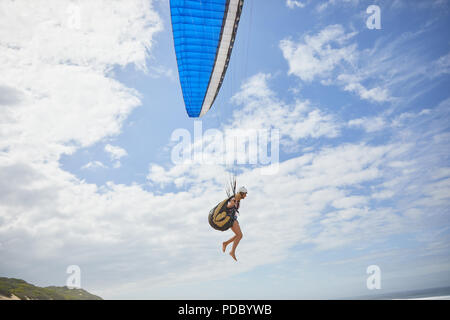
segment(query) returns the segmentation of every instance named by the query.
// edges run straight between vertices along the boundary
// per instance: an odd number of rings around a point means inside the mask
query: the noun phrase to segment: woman
[[[224,253],[228,245],[233,241],[233,245],[231,251],[229,253],[234,260],[237,261],[235,254],[236,249],[239,243],[243,236],[238,222],[236,212],[237,214],[240,206],[240,200],[245,199],[246,195],[247,195],[247,191],[245,187],[241,187],[236,195],[229,200],[226,207],[228,212],[232,214],[231,230],[236,234],[227,241],[223,242],[222,247]]]

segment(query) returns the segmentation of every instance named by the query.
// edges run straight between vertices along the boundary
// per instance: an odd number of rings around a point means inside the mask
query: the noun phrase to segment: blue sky
[[[407,1],[324,0],[318,1],[246,0],[226,80],[212,109],[200,119],[203,130],[215,129],[223,133],[230,129],[278,130],[280,137],[278,172],[273,175],[261,174],[261,164],[225,166],[221,164],[175,163],[170,156],[175,144],[170,138],[176,130],[187,130],[193,137],[195,120],[187,117],[184,109],[171,33],[169,1],[57,1],[41,6],[23,1],[4,1],[0,6],[0,71],[4,76],[0,82],[0,276],[20,278],[39,286],[66,285],[68,265],[80,266],[82,287],[107,299],[220,299],[231,296],[238,299],[330,299],[450,285],[449,209],[450,193],[449,131],[450,85],[449,0]],[[220,233],[210,228],[205,219],[210,209],[223,198],[229,170],[236,171],[238,184],[247,186],[250,195],[242,202],[239,219],[244,236],[237,250],[238,263],[221,252],[221,242],[232,236],[231,231]],[[381,290],[369,290],[366,285],[369,265],[378,265],[381,271]],[[380,7],[381,29],[367,29],[368,6]]]

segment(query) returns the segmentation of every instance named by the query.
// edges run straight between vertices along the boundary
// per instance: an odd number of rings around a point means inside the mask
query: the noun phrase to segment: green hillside
[[[91,294],[83,289],[69,289],[67,286],[61,287],[52,286],[48,287],[38,287],[28,283],[23,280],[11,278],[0,277],[0,296],[11,297],[13,294],[23,300],[27,299],[38,300],[102,300],[102,298]]]

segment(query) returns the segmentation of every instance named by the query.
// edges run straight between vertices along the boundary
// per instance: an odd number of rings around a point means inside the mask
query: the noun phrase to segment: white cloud
[[[353,6],[355,6],[359,4],[359,0],[327,0],[327,1],[319,3],[316,7],[316,9],[318,12],[322,12],[329,8],[331,6],[333,6],[339,4],[349,4]]]
[[[341,25],[332,25],[325,28],[315,35],[306,35],[302,41],[297,42],[287,39],[281,41],[280,46],[284,57],[287,61],[289,65],[289,69],[288,74],[298,76],[302,81],[309,82],[319,80],[324,85],[331,85],[335,84],[341,86],[343,90],[357,94],[361,99],[373,102],[388,102],[393,100],[388,89],[384,85],[380,86],[374,86],[369,89],[361,83],[376,76],[377,72],[367,73],[366,68],[360,70],[355,67],[365,59],[366,51],[362,52],[357,49],[356,43],[350,43],[357,33],[356,32],[346,33],[344,29]]]
[[[350,127],[362,128],[368,133],[376,132],[404,127],[411,123],[411,121],[417,120],[420,117],[424,117],[432,113],[430,109],[424,109],[419,112],[404,112],[396,116],[389,116],[389,114],[381,114],[377,116],[370,117],[366,117],[355,119],[348,121],[347,125]]]
[[[356,45],[342,46],[355,34],[345,34],[343,27],[339,25],[332,25],[327,27],[314,36],[305,36],[303,42],[296,43],[291,40],[287,39],[280,41],[280,47],[283,53],[284,58],[288,61],[289,67],[289,73],[297,76],[304,81],[311,81],[318,77],[321,78],[331,76],[333,71],[344,62],[349,63],[354,63],[356,56]],[[332,47],[332,44],[336,44],[341,47]]]
[[[24,67],[31,62],[39,64],[69,64],[89,67],[101,71],[108,69],[113,65],[125,65],[129,63],[134,63],[141,68],[145,68],[146,50],[151,48],[153,34],[161,30],[162,26],[161,21],[157,13],[153,10],[152,3],[138,0],[125,3],[121,2],[95,1],[49,1],[40,0],[34,1],[31,7],[27,1],[10,1],[2,3],[3,11],[9,14],[2,16],[0,36],[3,42],[11,52],[18,56],[18,66]],[[106,20],[110,23],[105,24],[99,23]]]
[[[431,77],[434,78],[439,76],[442,75],[450,74],[450,53],[445,54],[447,55],[442,56],[435,61],[433,63],[431,69]]]
[[[286,6],[291,9],[298,8],[304,8],[306,5],[306,3],[300,1],[292,0],[286,0]]]
[[[128,155],[125,149],[122,148],[117,146],[113,146],[109,144],[107,144],[104,149],[110,156],[111,160],[114,161],[113,167],[115,168],[119,168],[121,166],[121,162],[119,160],[123,157]]]
[[[383,130],[386,126],[386,121],[383,117],[379,116],[381,117],[364,118],[354,119],[349,121],[348,124],[351,127],[360,127],[364,128],[364,130],[370,133],[370,132],[374,132]]]
[[[0,23],[0,60],[0,72],[9,83],[0,83],[0,88],[7,88],[9,103],[0,112],[10,119],[1,132],[0,148],[8,148],[25,158],[55,160],[63,153],[71,153],[79,146],[88,146],[103,138],[120,132],[122,122],[131,111],[140,104],[139,95],[135,90],[128,88],[111,78],[109,73],[113,66],[133,64],[144,70],[147,50],[151,49],[153,35],[162,29],[160,18],[152,9],[152,2],[136,0],[125,3],[102,1],[72,3],[71,1],[34,1],[31,7],[27,1],[2,2],[4,14]]]
[[[102,162],[98,161],[91,161],[85,165],[80,168],[83,169],[90,169],[103,168],[107,168]]]
[[[153,46],[153,36],[162,29],[161,19],[153,9],[151,1],[110,2],[106,1],[57,1],[3,1],[0,6],[0,96],[0,123],[0,171],[3,177],[16,182],[8,185],[0,182],[0,236],[2,261],[1,266],[2,273],[19,273],[22,279],[40,278],[52,285],[57,283],[56,274],[66,268],[72,258],[90,265],[91,250],[99,249],[99,257],[107,255],[107,245],[120,243],[120,233],[108,213],[119,216],[127,209],[119,202],[113,203],[102,200],[109,189],[86,183],[61,169],[58,160],[62,154],[71,154],[81,147],[89,146],[107,137],[120,133],[122,123],[131,111],[141,103],[139,94],[112,78],[111,70],[117,66],[134,65],[142,71],[146,70],[146,59]],[[25,265],[34,266],[36,259],[45,259],[48,263],[45,268],[32,270],[15,265],[19,261],[29,261]],[[100,161],[85,164],[84,169],[105,167]],[[92,263],[98,262],[94,257]]]
[[[326,27],[314,35],[307,35],[298,41],[287,39],[280,41],[280,48],[289,66],[288,75],[294,75],[306,83],[319,80],[322,85],[335,85],[346,91],[354,94],[363,100],[379,104],[388,102],[394,104],[411,101],[438,85],[439,81],[434,81],[432,86],[428,83],[430,79],[437,79],[449,73],[449,54],[441,56],[431,61],[427,61],[422,52],[427,49],[417,45],[418,37],[428,31],[429,33],[430,26],[426,26],[416,32],[407,32],[393,39],[381,36],[375,43],[374,47],[370,49],[358,50],[355,38],[356,32],[346,33],[342,25],[332,25]]]
[[[375,87],[368,89],[360,83],[361,79],[356,76],[347,74],[340,74],[337,78],[338,82],[342,83],[343,89],[346,91],[356,93],[361,99],[370,101],[375,102],[385,102],[393,100],[390,95],[389,91],[385,88]]]
[[[300,140],[308,138],[317,138],[321,137],[334,138],[339,135],[340,124],[331,114],[327,113],[312,105],[308,100],[302,101],[298,100],[291,104],[287,104],[276,97],[273,91],[269,88],[268,83],[270,75],[260,73],[251,77],[247,82],[243,84],[240,91],[232,98],[235,103],[244,107],[233,113],[233,126],[238,122],[240,128],[267,129],[276,128],[280,130],[281,138],[281,143],[286,146],[290,146],[297,145]]]
[[[400,127],[404,126],[409,122],[412,120],[416,119],[421,116],[429,115],[432,111],[429,109],[424,109],[417,113],[411,112],[404,112],[392,119],[391,124],[394,127]]]
[[[365,205],[368,201],[367,197],[359,196],[351,196],[347,197],[343,197],[333,201],[332,204],[335,208],[340,209],[346,209],[351,208],[358,207],[362,205]]]

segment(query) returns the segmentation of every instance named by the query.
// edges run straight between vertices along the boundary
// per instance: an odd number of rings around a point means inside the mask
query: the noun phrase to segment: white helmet
[[[237,191],[240,193],[247,193],[247,189],[243,186]]]

